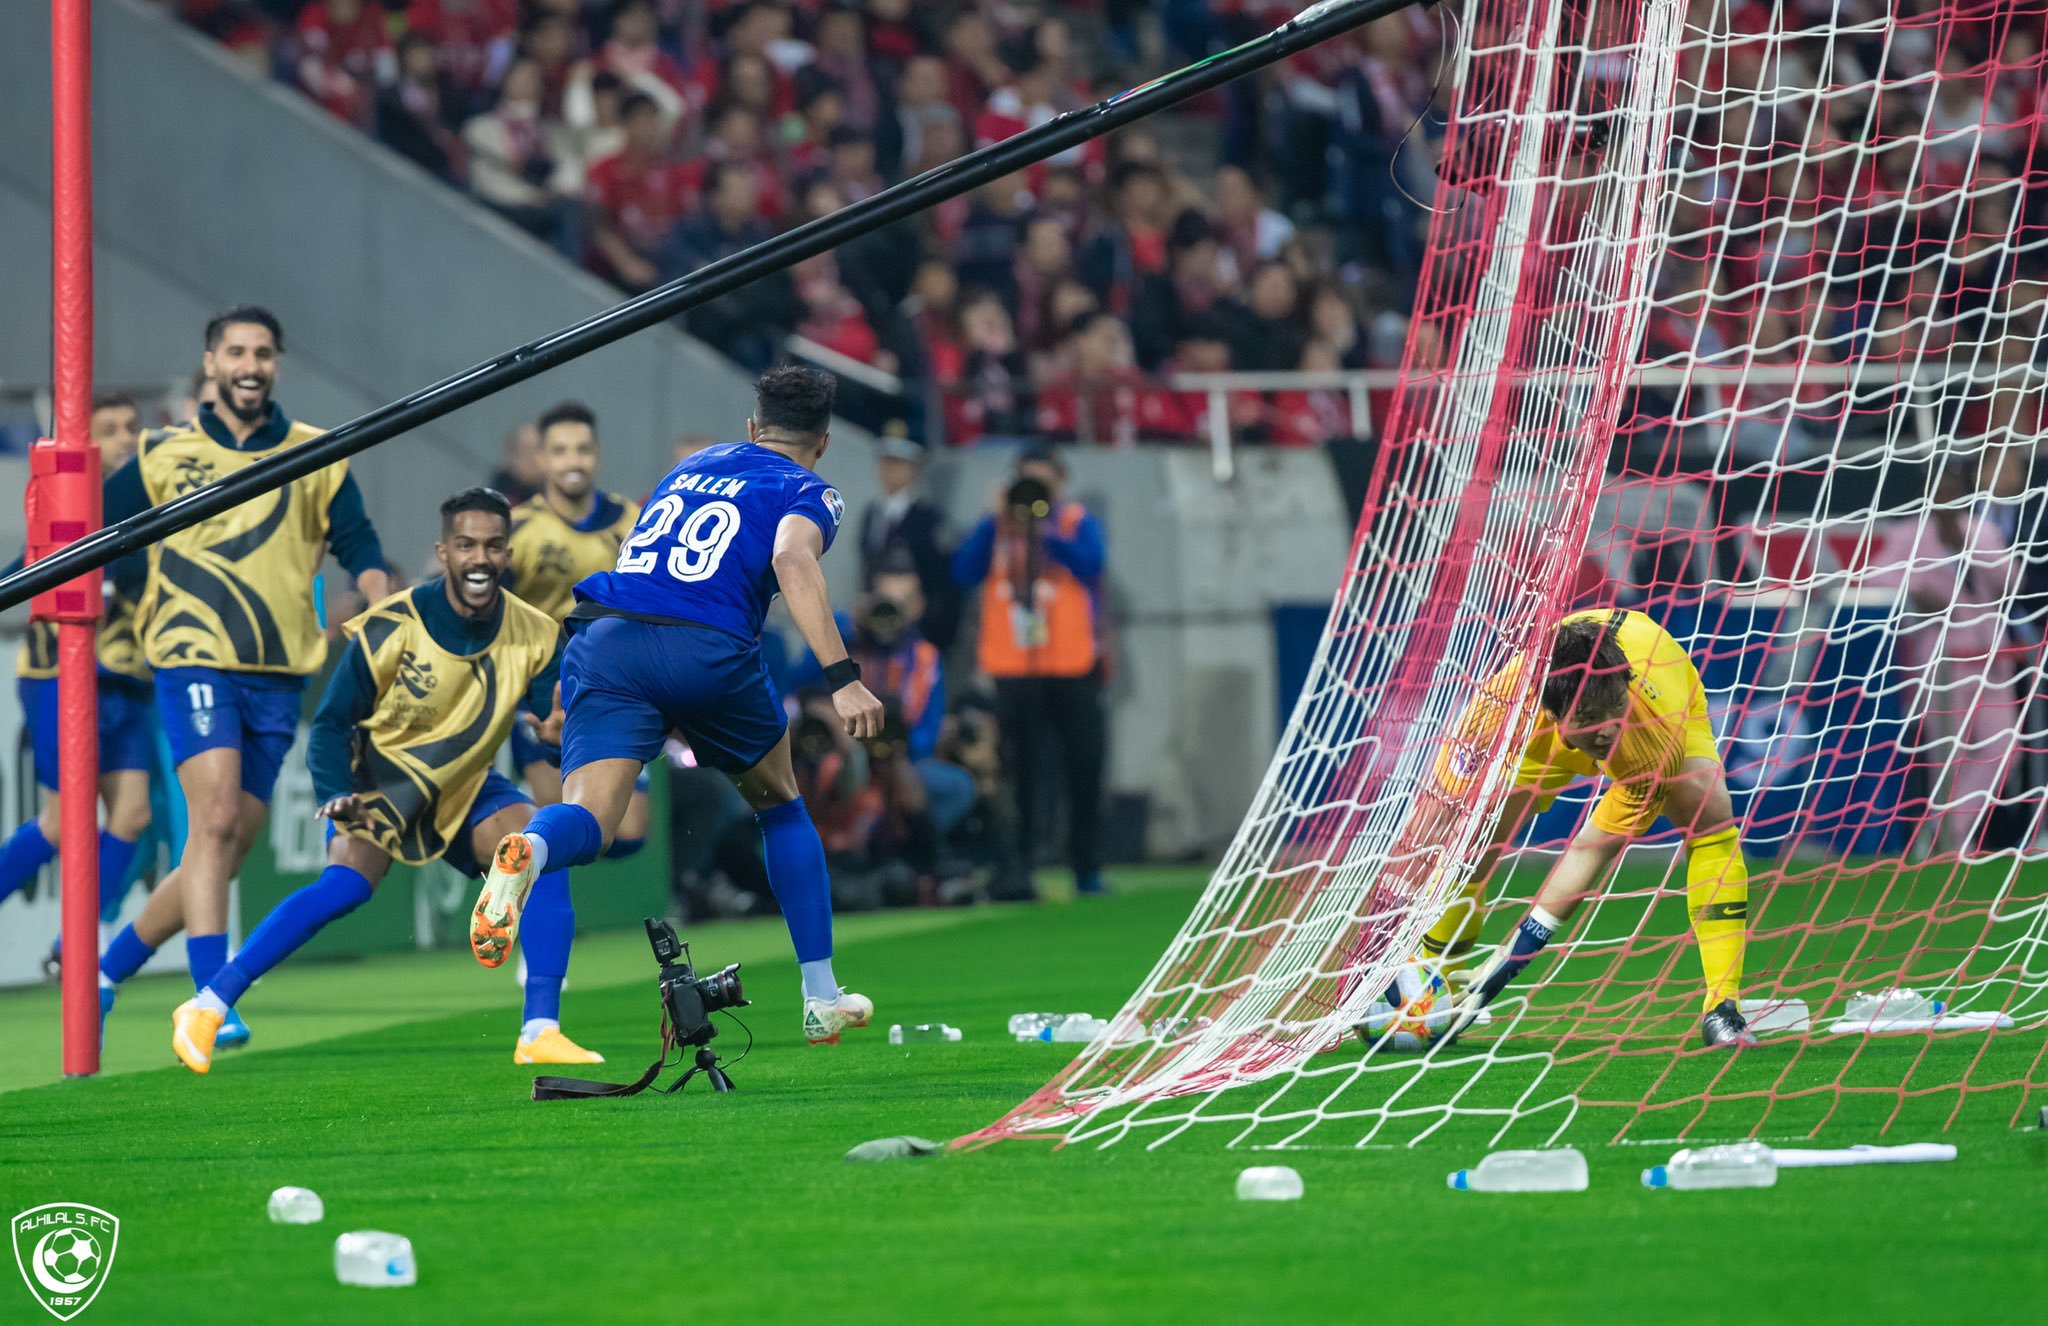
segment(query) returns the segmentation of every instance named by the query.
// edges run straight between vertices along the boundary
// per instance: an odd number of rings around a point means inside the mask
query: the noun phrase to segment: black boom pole
[[[967,155],[622,303],[573,326],[529,343],[356,418],[312,440],[79,540],[0,581],[0,608],[7,608],[342,459],[403,434],[468,404],[870,232],[1376,19],[1427,0],[1322,0],[1274,31],[1170,74]]]

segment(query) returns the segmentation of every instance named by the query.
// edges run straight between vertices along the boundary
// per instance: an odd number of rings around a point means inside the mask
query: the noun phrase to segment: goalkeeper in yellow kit
[[[1492,842],[1465,887],[1424,938],[1424,955],[1451,963],[1471,952],[1481,930],[1487,882],[1505,843],[1528,812],[1545,808],[1565,784],[1600,774],[1612,780],[1588,820],[1553,864],[1528,913],[1497,950],[1479,963],[1457,1005],[1451,1035],[1468,1027],[1566,923],[1582,901],[1602,885],[1626,842],[1649,832],[1661,815],[1686,835],[1688,910],[1698,943],[1705,984],[1702,1038],[1707,1046],[1755,1045],[1737,1004],[1746,942],[1748,874],[1741,854],[1724,771],[1706,715],[1704,687],[1684,649],[1650,617],[1636,612],[1603,609],[1568,615],[1558,627],[1538,695],[1539,711]],[[1509,721],[1525,655],[1491,678],[1444,745],[1435,771],[1439,786],[1447,795],[1462,796],[1501,725]]]

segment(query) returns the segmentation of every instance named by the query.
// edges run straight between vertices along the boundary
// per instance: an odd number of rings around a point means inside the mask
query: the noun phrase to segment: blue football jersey
[[[779,589],[771,565],[777,526],[786,515],[804,515],[817,524],[829,550],[845,512],[840,495],[813,472],[769,448],[743,442],[711,446],[689,456],[666,476],[648,499],[632,532],[621,543],[615,569],[586,577],[574,588],[578,598],[622,610],[686,620],[754,640],[759,637],[766,611]]]

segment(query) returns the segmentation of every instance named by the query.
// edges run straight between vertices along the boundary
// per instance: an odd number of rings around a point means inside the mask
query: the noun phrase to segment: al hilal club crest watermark
[[[17,1264],[31,1293],[54,1317],[67,1322],[89,1306],[107,1279],[115,1254],[120,1220],[108,1212],[80,1203],[58,1202],[36,1207],[13,1216],[11,1230]]]

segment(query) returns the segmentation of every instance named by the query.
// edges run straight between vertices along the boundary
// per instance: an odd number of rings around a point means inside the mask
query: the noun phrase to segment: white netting
[[[2048,245],[2037,178],[2045,6],[1793,4],[1469,0],[1432,234],[1397,398],[1345,579],[1308,684],[1246,820],[1193,914],[1111,1029],[1045,1090],[980,1135],[1161,1140],[1209,1123],[1227,1140],[1349,1143],[1414,1139],[1466,1119],[1499,1136],[1525,1117],[1551,1135],[1591,1106],[1628,1129],[1653,1112],[1679,1131],[1813,1130],[1844,1107],[1962,1106],[2043,1083],[2040,1039],[1933,1030],[1902,1060],[1825,1029],[1846,992],[1913,983],[1941,991],[1950,1009],[2025,1024],[2048,1016],[2048,897],[2027,870],[2044,771],[2029,740],[2048,576],[2031,552],[2040,511],[2027,470],[2040,420]],[[1457,791],[1435,773],[1447,734],[1485,681],[1577,604],[1628,604],[1657,617],[1699,665],[1749,856],[1779,860],[1753,884],[1748,996],[1788,1017],[1798,999],[1814,1023],[1768,1066],[1686,1052],[1697,1014],[1678,858],[1655,842],[1632,847],[1615,884],[1476,1036],[1425,1060],[1338,1046],[1487,848],[1533,709],[1528,669],[1489,745],[1457,751]],[[1541,870],[1495,877],[1493,943]],[[1528,831],[1546,843],[1568,835],[1585,800],[1569,793]]]

